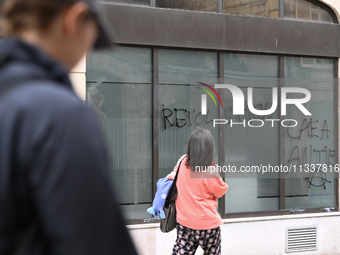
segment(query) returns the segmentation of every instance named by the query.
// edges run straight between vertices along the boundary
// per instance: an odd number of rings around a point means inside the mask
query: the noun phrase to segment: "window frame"
[[[309,22],[296,20],[274,19],[211,13],[202,13],[190,11],[155,8],[151,7],[121,5],[110,3],[105,5],[108,18],[116,34],[115,40],[123,46],[147,47],[152,49],[152,111],[153,128],[152,133],[153,140],[152,155],[153,196],[156,191],[156,183],[159,178],[159,100],[158,96],[159,80],[158,50],[163,48],[177,50],[194,50],[214,52],[218,52],[218,60],[219,82],[223,84],[224,76],[224,56],[226,52],[250,54],[266,54],[278,56],[279,64],[279,78],[284,76],[284,57],[288,56],[301,57],[328,58],[334,60],[334,76],[335,80],[334,89],[334,97],[336,106],[335,115],[336,131],[339,125],[338,110],[339,105],[338,98],[338,62],[340,55],[340,29],[334,24]],[[330,211],[323,208],[306,209],[301,212],[285,209],[285,179],[280,177],[280,209],[276,211],[263,211],[253,212],[225,213],[225,200],[224,195],[220,200],[220,213],[223,218],[233,218],[284,215],[300,213],[316,213]],[[224,139],[224,128],[221,124],[218,131],[221,135],[217,144],[219,151],[218,157],[220,166],[225,162]],[[155,223],[160,221],[155,218],[148,219],[127,219],[127,224]],[[334,211],[339,211],[339,175],[336,173],[335,184],[336,201]],[[316,2],[337,18],[331,8],[320,2],[312,0],[312,3]],[[281,146],[284,138],[284,131],[281,127],[279,141]],[[190,30],[190,26],[183,26],[183,24],[195,25],[195,32]],[[336,147],[339,153],[339,134],[337,134]],[[280,151],[280,163],[284,158],[284,150]],[[276,47],[274,42],[269,38],[272,36],[276,37]],[[210,24],[217,24],[214,30],[210,28]],[[338,152],[335,160],[339,163]],[[224,114],[219,107],[219,115]],[[279,88],[284,86],[282,79]],[[267,36],[270,40],[262,40]],[[224,91],[219,90],[220,96]],[[134,19],[128,18],[133,15]],[[231,41],[228,37],[234,38]],[[152,4],[156,0],[151,0]]]

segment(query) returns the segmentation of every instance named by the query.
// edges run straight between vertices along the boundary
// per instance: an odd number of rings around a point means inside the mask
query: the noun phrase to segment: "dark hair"
[[[3,5],[1,12],[3,29],[5,34],[11,36],[18,35],[25,30],[29,28],[35,28],[42,32],[46,32],[55,18],[64,11],[71,7],[73,3],[64,3],[58,0],[6,0]],[[88,19],[88,16],[83,18]]]
[[[214,141],[212,136],[209,130],[200,128],[198,128],[192,132],[188,143],[186,152],[187,156],[187,160],[185,165],[193,171],[195,171],[195,166],[208,167],[214,164]]]

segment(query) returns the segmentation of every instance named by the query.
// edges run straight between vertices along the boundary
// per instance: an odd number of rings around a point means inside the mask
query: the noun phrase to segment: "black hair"
[[[192,170],[190,171],[195,171],[195,167],[198,166],[203,168],[208,167],[214,164],[214,140],[209,130],[201,128],[198,128],[192,132],[190,136],[186,151],[187,157],[186,166]]]

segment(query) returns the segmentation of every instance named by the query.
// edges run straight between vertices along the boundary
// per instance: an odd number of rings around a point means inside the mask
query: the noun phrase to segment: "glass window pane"
[[[87,103],[95,109],[105,132],[107,141],[110,148],[111,166],[112,180],[118,193],[122,207],[128,219],[151,217],[145,210],[151,205],[152,199],[152,116],[151,102],[152,100],[151,71],[151,49],[139,48],[120,47],[114,51],[106,51],[94,53],[89,56],[87,63]]]
[[[306,116],[294,105],[287,105],[287,114],[286,119],[293,119],[298,122],[298,126],[287,128],[285,134],[285,164],[290,165],[298,166],[306,164],[323,164],[328,167],[333,166],[336,162],[337,148],[336,150],[337,131],[335,128],[335,112],[334,89],[335,85],[333,77],[334,65],[334,60],[311,58],[285,57],[285,87],[298,87],[308,89],[311,94],[311,100],[303,105],[313,116]],[[289,178],[286,179],[286,208],[290,209],[301,208],[335,207],[335,177],[334,172],[329,171],[325,173],[320,171],[312,172],[303,167],[303,172],[297,179]],[[293,98],[294,94],[290,94],[287,98]]]
[[[225,53],[225,78],[231,79],[231,78],[235,77],[236,81],[241,78],[251,78],[252,82],[255,82],[257,78],[264,79],[270,78],[274,79],[274,80],[278,78],[278,58],[275,56],[258,55],[229,53]],[[278,84],[267,83],[268,85],[273,86]]]
[[[272,126],[268,122],[259,128],[251,127],[247,125],[233,125],[227,124],[225,127],[225,165],[235,166],[239,171],[241,166],[257,166],[264,165],[279,166],[279,129],[278,125]],[[255,108],[260,110],[269,109],[272,105],[272,88],[278,86],[278,57],[274,56],[269,56],[227,53],[225,56],[225,84],[230,84],[238,86],[242,91],[245,97],[247,96],[247,87],[253,87],[253,104]],[[275,210],[279,210],[279,174],[273,176],[261,175],[246,173],[241,173],[228,179],[228,173],[226,176],[226,181],[230,187],[225,197],[226,201],[226,213],[239,212],[256,211]],[[233,97],[229,90],[225,89],[223,102],[225,119],[231,121],[240,123],[244,121],[247,123],[252,119],[279,119],[278,110],[269,116],[257,116],[250,112],[248,106],[245,104],[245,115],[233,115]]]
[[[204,79],[209,79],[210,82],[218,82],[218,70],[217,53],[197,51],[171,50],[159,50],[159,82],[163,84],[189,84],[199,82],[204,82]]]
[[[121,3],[128,4],[143,5],[150,5],[150,0],[106,0],[102,2],[112,2]]]
[[[257,1],[251,0],[223,0],[223,9],[224,13],[238,15],[251,16],[255,16],[273,18],[278,18],[278,0],[261,0]]]
[[[217,12],[217,0],[167,0],[156,0],[156,7],[165,8],[180,9],[196,11],[213,12]]]
[[[332,17],[329,12],[322,8],[308,1],[304,0],[284,0],[284,17],[289,19],[306,20],[316,22],[321,22],[334,23],[334,21]]]
[[[217,154],[218,150],[217,146],[218,132],[217,128],[212,128],[212,119],[217,118],[218,114],[218,106],[215,105],[212,99],[207,102],[209,112],[205,117],[201,113],[201,98],[202,90],[198,89],[199,84],[196,82],[201,82],[213,85],[217,83],[217,76],[218,72],[217,65],[218,62],[217,53],[192,51],[164,50],[159,50],[159,68],[160,72],[159,77],[160,81],[160,85],[158,89],[159,97],[159,125],[160,129],[159,134],[160,172],[160,177],[164,177],[172,170],[180,156],[184,154],[189,139],[190,133],[197,127],[208,128],[212,134],[215,141],[215,160],[217,160]]]
[[[87,81],[100,82],[117,82],[132,83],[136,82],[143,83],[151,83],[151,66],[150,49],[126,47],[118,47],[113,51],[104,51],[93,53],[88,57],[87,66]]]

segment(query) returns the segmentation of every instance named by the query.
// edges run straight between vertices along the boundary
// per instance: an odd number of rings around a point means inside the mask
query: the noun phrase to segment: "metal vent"
[[[297,227],[287,228],[286,231],[286,252],[294,252],[299,251],[316,250],[317,248],[317,227],[315,226],[309,226],[307,227]]]
[[[301,60],[301,66],[304,67],[314,67],[315,63],[315,59],[313,58],[305,58],[304,57],[300,58]]]

